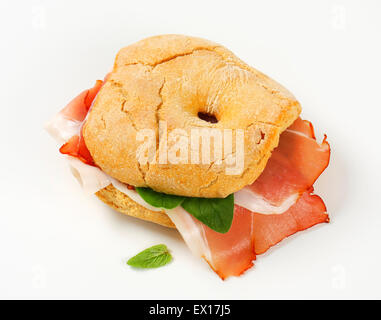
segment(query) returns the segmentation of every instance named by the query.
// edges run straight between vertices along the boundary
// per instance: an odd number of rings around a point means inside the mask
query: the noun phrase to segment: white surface
[[[1,1],[0,6],[0,88],[1,117],[0,198],[0,298],[216,298],[381,298],[381,266],[380,109],[380,56],[381,5],[379,1],[167,1],[123,1],[85,1]],[[244,60],[277,80],[291,90],[302,103],[304,117],[312,121],[320,134],[327,133],[332,149],[331,164],[316,185],[316,190],[326,202],[332,223],[318,226],[290,238],[258,258],[255,267],[241,277],[221,281],[204,262],[193,257],[176,231],[124,216],[109,209],[93,196],[85,196],[59,154],[55,143],[42,128],[44,122],[82,90],[91,86],[109,70],[118,49],[147,36],[163,33],[180,33],[204,37],[222,43]],[[173,252],[174,262],[164,268],[141,272],[130,269],[125,264],[128,257],[147,247],[159,243],[166,243]]]

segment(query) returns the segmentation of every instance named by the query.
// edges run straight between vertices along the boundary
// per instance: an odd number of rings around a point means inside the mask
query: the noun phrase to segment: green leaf
[[[224,233],[228,232],[232,224],[234,209],[234,193],[225,198],[185,198],[181,205],[187,212],[191,214],[197,219],[206,225],[213,230],[220,233]]]
[[[155,207],[167,209],[173,209],[180,205],[189,213],[193,215],[197,219],[212,229],[220,233],[225,233],[229,231],[232,223],[234,210],[234,195],[232,194],[225,198],[191,198],[160,193],[148,188],[137,187],[136,190],[143,199],[149,204]]]
[[[165,265],[169,263],[172,259],[172,257],[168,250],[167,246],[163,244],[159,244],[146,249],[128,260],[127,263],[129,265],[136,268],[157,268]]]
[[[157,192],[149,188],[137,187],[136,186],[136,190],[143,199],[144,200],[149,204],[155,207],[168,209],[172,209],[178,206],[183,202],[185,198],[180,196],[166,194]]]

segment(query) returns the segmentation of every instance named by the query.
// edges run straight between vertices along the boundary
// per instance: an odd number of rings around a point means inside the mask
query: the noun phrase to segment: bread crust
[[[168,216],[164,212],[154,211],[148,209],[142,206],[134,201],[125,194],[120,191],[111,184],[110,185],[102,189],[96,193],[96,196],[105,203],[114,209],[124,214],[144,220],[153,222],[166,227],[175,228],[175,226]]]
[[[196,197],[224,197],[254,182],[264,169],[273,149],[278,145],[280,134],[299,116],[301,109],[299,103],[290,92],[264,74],[245,64],[226,48],[207,40],[179,35],[163,35],[145,39],[120,50],[115,60],[114,69],[95,100],[84,127],[84,140],[96,164],[106,173],[122,182],[136,186],[147,186],[157,191],[172,194]],[[137,150],[142,143],[136,140],[136,132],[141,129],[154,129],[159,137],[159,120],[165,120],[169,131],[178,128],[184,129],[189,134],[193,127],[225,129],[243,129],[245,136],[244,144],[245,148],[244,168],[241,174],[235,175],[226,174],[226,165],[215,163],[205,165],[195,164],[139,164],[136,157]],[[197,117],[197,112],[204,112],[215,115],[219,121],[214,124],[202,120]],[[164,147],[162,140],[158,138],[155,158]]]

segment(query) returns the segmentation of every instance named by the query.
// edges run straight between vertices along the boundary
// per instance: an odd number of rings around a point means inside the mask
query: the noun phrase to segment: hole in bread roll
[[[205,122],[216,123],[218,122],[218,120],[214,115],[202,112],[198,112],[198,117],[202,120],[207,121]]]

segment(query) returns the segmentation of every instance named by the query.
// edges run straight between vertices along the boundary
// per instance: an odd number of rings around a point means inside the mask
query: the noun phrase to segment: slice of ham
[[[290,127],[281,134],[279,145],[273,152],[263,172],[260,176],[252,185],[245,188],[245,192],[252,191],[256,197],[260,197],[273,206],[281,206],[291,197],[297,199],[307,190],[312,187],[316,180],[328,165],[330,156],[330,147],[325,136],[323,142],[320,144],[316,141],[314,131],[311,123],[300,118],[298,118]]]
[[[223,234],[214,231],[196,219],[181,207],[166,211],[169,216],[176,226],[194,255],[205,259],[213,270],[223,279],[229,276],[238,276],[254,265],[252,261],[256,258],[254,247],[253,214],[242,207],[235,206],[234,216],[231,228],[227,233]]]
[[[215,272],[223,279],[229,276],[238,276],[253,265],[252,261],[259,255],[265,252],[271,247],[290,235],[320,223],[329,222],[329,218],[324,203],[320,197],[313,194],[313,184],[327,166],[330,158],[330,148],[325,136],[321,145],[316,140],[311,122],[299,119],[281,135],[279,146],[275,149],[262,175],[251,185],[236,193],[236,202],[232,227],[226,234],[217,233],[194,219],[192,224],[183,222],[189,220],[190,215],[183,210],[177,213],[178,216],[174,219],[170,216],[194,254],[204,257]]]
[[[253,266],[253,260],[259,255],[265,252],[272,246],[276,244],[285,238],[299,231],[304,230],[316,224],[329,221],[325,206],[322,200],[319,196],[311,194],[313,190],[311,189],[304,193],[291,208],[282,214],[267,215],[255,213],[237,205],[235,205],[234,217],[231,229],[227,233],[222,234],[212,230],[194,218],[181,208],[177,208],[168,214],[182,235],[189,248],[190,248],[194,255],[204,258],[210,266],[219,276],[223,280],[230,276],[238,276]]]
[[[98,93],[103,84],[103,80],[96,80],[95,84],[92,88],[85,90],[75,97],[65,108],[61,110],[61,114],[67,118],[71,120],[81,121],[82,122],[86,117],[91,106],[93,101]]]
[[[96,166],[93,159],[85,143],[82,132],[82,127],[79,135],[72,136],[59,150],[62,154],[66,154],[79,159],[80,160],[84,163],[92,166]]]
[[[238,276],[254,265],[252,261],[256,259],[255,244],[255,236],[253,219],[254,217],[251,212],[239,206],[235,205],[233,221],[230,229],[226,234],[222,234],[215,231],[202,224],[201,226],[205,234],[205,238],[209,247],[211,260],[208,261],[205,256],[205,258],[213,270],[223,279],[229,276]]]
[[[305,192],[293,206],[283,214],[266,215],[257,213],[253,213],[254,234],[255,244],[255,252],[259,255],[267,251],[270,247],[275,245],[285,238],[295,233],[309,228],[317,224],[325,222],[329,222],[329,218],[326,212],[326,207],[322,199],[317,195],[312,194],[313,188]]]
[[[73,175],[77,180],[81,186],[84,193],[89,195],[93,194],[102,189],[108,186],[112,182],[111,178],[105,173],[97,167],[88,165],[84,163],[75,157],[67,156],[67,160],[71,171]]]
[[[76,97],[60,112],[60,116],[64,118],[73,123],[77,123],[78,126],[76,134],[71,136],[69,140],[61,147],[59,151],[63,154],[66,154],[77,158],[86,164],[90,165],[95,166],[93,159],[84,141],[82,131],[84,122],[95,98],[103,84],[103,81],[97,80],[94,87],[84,91]]]

